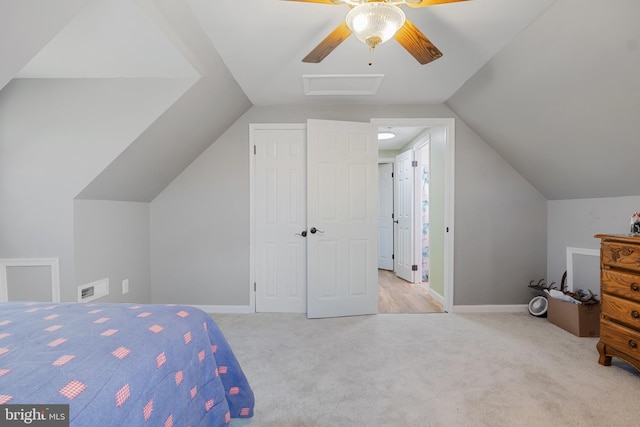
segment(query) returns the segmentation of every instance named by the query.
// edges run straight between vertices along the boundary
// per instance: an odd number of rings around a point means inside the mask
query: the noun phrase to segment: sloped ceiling
[[[254,0],[248,2],[195,0],[0,0],[0,56],[0,90],[11,78],[77,78],[192,79],[193,84],[117,157],[79,196],[86,198],[149,201],[251,106],[318,104],[422,104],[445,103],[548,199],[639,195],[640,171],[634,165],[635,122],[640,115],[638,72],[640,68],[640,27],[635,22],[640,14],[640,3],[636,0],[597,1],[585,0],[474,0],[415,9],[404,7],[407,16],[444,54],[443,59],[421,66],[393,40],[376,48],[370,67],[368,48],[351,36],[320,64],[304,64],[299,60],[344,19],[347,6],[278,0]],[[302,75],[361,75],[381,74],[382,82],[375,95],[305,96]]]
[[[252,105],[226,68],[206,36],[199,28],[185,2],[135,0],[89,0],[80,3],[56,4],[67,13],[56,10],[51,16],[52,24],[42,15],[45,30],[34,28],[35,36],[27,37],[25,31],[17,25],[0,27],[8,39],[16,40],[11,50],[7,48],[8,43],[0,43],[10,59],[19,65],[0,68],[0,75],[20,79],[38,79],[55,84],[55,79],[64,79],[68,90],[86,90],[87,85],[103,86],[104,81],[129,86],[137,82],[142,89],[154,84],[159,94],[147,98],[147,102],[158,108],[159,99],[173,99],[142,133],[131,135],[127,141],[114,141],[112,145],[127,147],[115,158],[104,158],[106,168],[77,195],[81,198],[149,202],[241,115]],[[40,17],[39,7],[49,1],[28,1],[23,8],[10,6],[0,20],[12,23],[16,18],[28,22],[33,16]],[[112,117],[94,117],[91,121],[112,122]],[[179,97],[174,96],[176,87],[184,87]],[[56,101],[49,103],[51,108],[56,108]],[[22,44],[27,50],[19,55]]]
[[[554,5],[502,50],[477,73],[446,103],[489,144],[548,199],[567,199],[640,195],[640,168],[635,157],[640,144],[638,136],[638,120],[640,116],[640,4],[637,0],[618,0],[610,2],[575,0],[558,0]]]

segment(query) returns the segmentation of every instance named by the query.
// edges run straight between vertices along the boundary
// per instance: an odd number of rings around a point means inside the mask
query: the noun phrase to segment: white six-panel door
[[[377,313],[378,288],[377,269],[377,256],[378,252],[377,229],[378,192],[377,167],[378,150],[375,128],[371,124],[314,120],[307,120],[307,224],[309,231],[307,242],[307,316],[311,318],[369,314]]]
[[[395,233],[395,262],[394,269],[397,276],[410,282],[414,282],[414,272],[411,267],[414,265],[414,255],[413,251],[414,243],[414,219],[413,215],[414,203],[413,195],[414,169],[411,164],[414,160],[414,153],[412,149],[401,154],[396,157],[394,177],[395,183],[395,196],[396,200],[394,213],[396,222]]]
[[[252,140],[255,147],[254,187],[255,245],[256,312],[306,312],[306,238],[302,236],[306,226],[306,132],[303,126],[296,129],[262,129],[252,132]]]

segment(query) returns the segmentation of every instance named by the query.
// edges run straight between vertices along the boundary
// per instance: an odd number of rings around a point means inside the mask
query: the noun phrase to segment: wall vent
[[[83,300],[89,297],[94,296],[95,292],[95,287],[93,286],[89,287],[87,287],[82,289],[81,292],[81,297]]]
[[[302,75],[304,92],[308,96],[331,96],[360,95],[376,95],[384,77],[384,74],[333,74],[329,75]]]
[[[109,294],[109,279],[105,278],[100,280],[83,285],[78,287],[78,302],[86,302],[94,300],[100,298]]]

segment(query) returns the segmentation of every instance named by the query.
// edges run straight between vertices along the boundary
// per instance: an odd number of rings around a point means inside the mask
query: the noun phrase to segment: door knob
[[[304,230],[300,233],[295,233],[295,235],[302,236],[302,237],[306,237],[307,236],[307,232],[308,231]]]
[[[317,233],[316,232],[320,233],[324,233],[324,231],[320,230],[315,227],[311,227],[311,229],[309,231],[313,234]]]

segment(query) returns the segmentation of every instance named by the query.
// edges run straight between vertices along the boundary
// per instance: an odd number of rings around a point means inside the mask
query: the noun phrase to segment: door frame
[[[378,126],[413,126],[440,127],[445,129],[445,155],[446,159],[445,170],[445,204],[444,209],[445,225],[448,230],[445,234],[444,255],[444,310],[449,313],[453,313],[454,281],[454,231],[455,167],[455,118],[371,118],[370,122]],[[255,160],[253,149],[254,143],[252,133],[254,129],[306,129],[306,122],[304,123],[271,123],[249,124],[249,188],[250,247],[249,258],[250,279],[247,288],[249,293],[250,311],[255,312],[256,304],[254,291],[256,278],[255,265],[255,217],[254,210],[255,202],[254,198]]]
[[[449,313],[453,312],[454,303],[453,299],[454,295],[454,234],[455,230],[454,223],[455,177],[455,118],[372,118],[371,122],[379,127],[384,126],[395,126],[399,127],[406,126],[410,127],[419,126],[445,128],[445,181],[444,196],[445,200],[444,213],[445,226],[444,257],[444,310]]]

